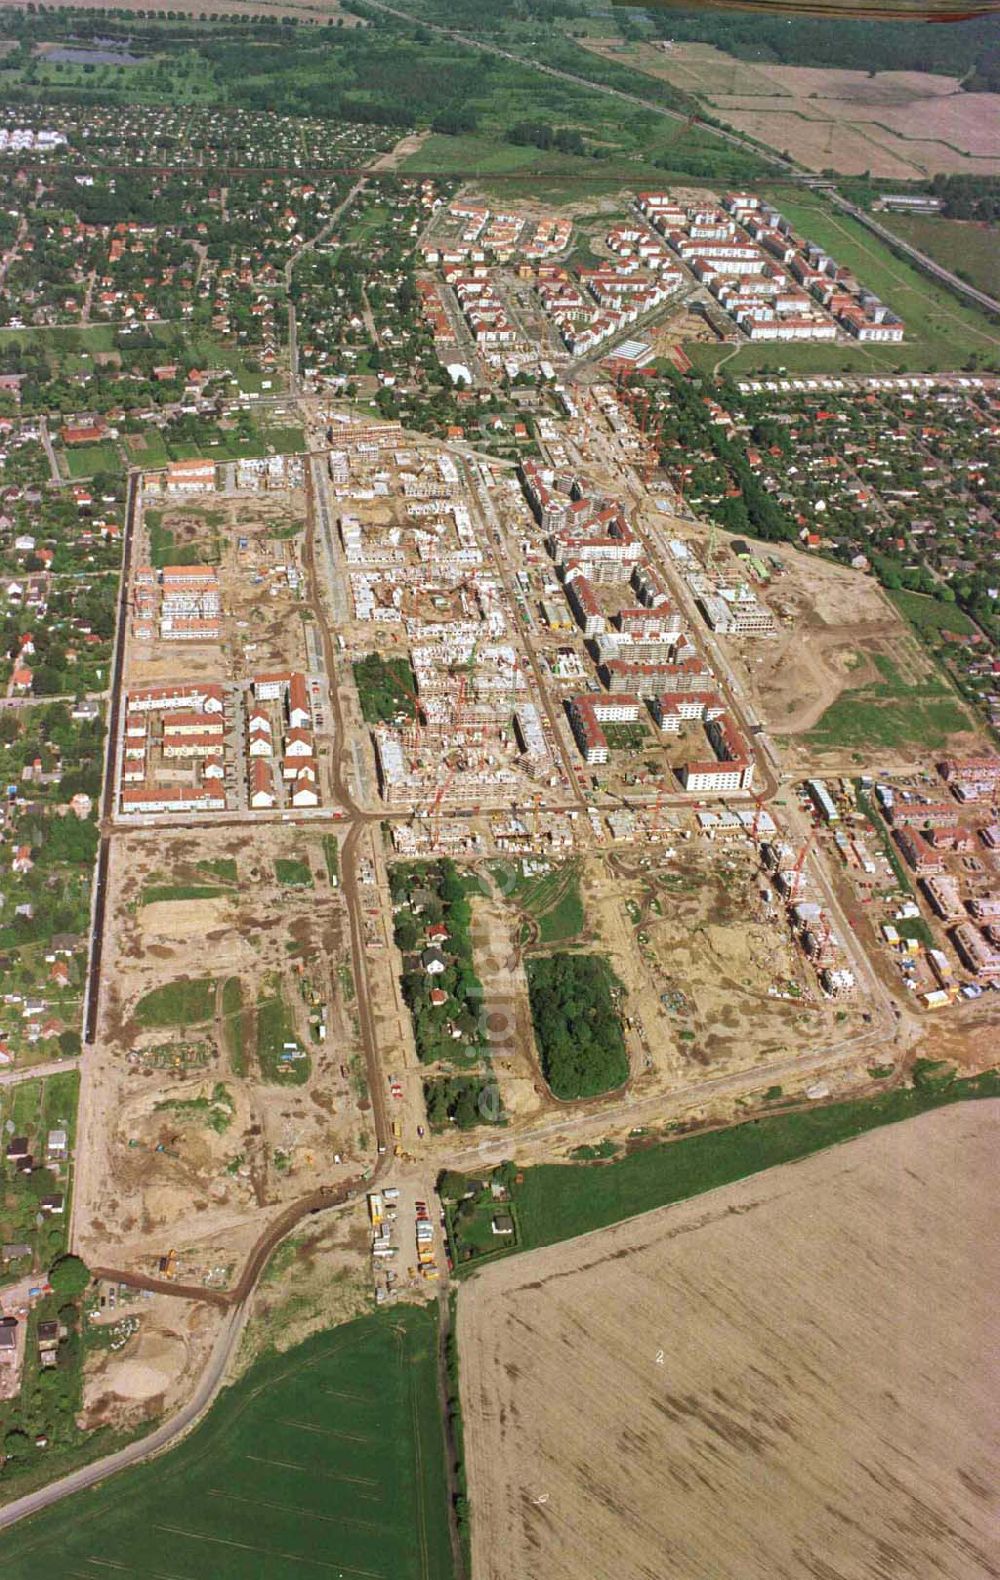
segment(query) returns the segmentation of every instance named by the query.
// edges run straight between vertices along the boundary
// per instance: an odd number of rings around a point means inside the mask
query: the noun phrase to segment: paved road
[[[246,1306],[239,1306],[228,1315],[219,1333],[209,1361],[192,1396],[181,1409],[146,1437],[118,1451],[0,1508],[0,1530],[47,1508],[67,1496],[86,1490],[120,1471],[138,1463],[163,1450],[191,1428],[210,1406],[222,1385],[230,1357],[239,1341],[246,1317]]]

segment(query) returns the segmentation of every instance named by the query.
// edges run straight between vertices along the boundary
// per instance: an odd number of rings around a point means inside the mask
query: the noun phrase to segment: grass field
[[[268,1355],[222,1395],[203,1424],[169,1455],[130,1472],[0,1536],[0,1565],[7,1580],[103,1571],[135,1575],[210,1576],[215,1580],[280,1580],[309,1575],[356,1580],[449,1580],[451,1573],[443,1435],[436,1386],[437,1308],[402,1307],[359,1319],[313,1338],[283,1356]]]
[[[311,869],[306,861],[296,858],[276,858],[275,863],[275,872],[278,882],[285,886],[310,888],[314,887]]]
[[[1000,228],[968,221],[952,220],[936,216],[880,214],[878,220],[903,240],[917,248],[976,287],[996,297],[1000,295]]]
[[[899,611],[916,629],[923,638],[932,642],[938,640],[943,630],[963,637],[972,634],[977,630],[975,623],[954,604],[950,605],[923,594],[900,590],[889,592],[888,596]]]
[[[122,462],[116,446],[111,441],[87,445],[83,445],[63,450],[60,455],[62,467],[68,477],[73,480],[89,478],[98,473],[105,472],[116,473],[122,471]]]
[[[144,888],[142,895],[142,904],[147,905],[159,902],[170,902],[216,898],[226,892],[217,886],[179,883],[175,885],[154,885]]]
[[[520,875],[520,869],[510,864],[502,864],[495,873],[499,889],[534,919],[538,927],[538,942],[553,943],[577,936],[584,928],[585,916],[580,887],[578,866],[574,863],[566,863],[538,876],[526,878]]]
[[[170,457],[163,435],[157,427],[149,426],[142,434],[128,435],[125,440],[125,445],[130,461],[148,470],[164,469],[168,464]]]
[[[285,1044],[297,1043],[294,1026],[288,1006],[279,986],[262,992],[257,1004],[257,1056],[261,1073],[265,1080],[276,1081],[286,1084],[302,1084],[308,1079],[312,1063],[307,1055],[288,1059]]]
[[[816,725],[802,738],[806,744],[821,750],[843,748],[923,748],[933,751],[944,746],[950,736],[970,730],[972,722],[946,683],[932,673],[917,683],[902,677],[893,661],[884,655],[875,655],[874,660],[882,679],[844,692],[823,714]]]
[[[969,1099],[1000,1096],[1000,1073],[991,1071],[966,1080],[943,1079],[889,1092],[881,1096],[780,1115],[637,1150],[622,1159],[607,1164],[547,1165],[526,1168],[513,1196],[517,1212],[518,1249],[529,1250],[598,1229],[651,1209],[686,1199],[782,1163],[801,1158],[884,1125],[907,1119],[939,1106]],[[456,1266],[475,1267],[463,1257],[463,1241],[456,1244]]]
[[[235,1075],[243,1077],[246,1073],[246,1062],[242,986],[239,977],[231,977],[224,983],[222,1005],[225,1038],[229,1052],[230,1065]]]
[[[215,983],[210,979],[181,979],[151,990],[138,1001],[133,1012],[140,1024],[147,1027],[202,1024],[211,1019],[214,1011]]]

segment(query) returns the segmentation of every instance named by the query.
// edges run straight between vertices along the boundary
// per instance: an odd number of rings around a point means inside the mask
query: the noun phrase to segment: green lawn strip
[[[228,1048],[230,1065],[234,1075],[243,1076],[247,1073],[246,1048],[242,986],[239,977],[231,977],[223,984],[222,1007],[224,1034]]]
[[[234,884],[238,883],[238,870],[235,858],[219,858],[199,860],[195,862],[196,869],[209,874],[223,883]]]
[[[266,1080],[290,1084],[302,1084],[308,1079],[312,1063],[299,1043],[288,1006],[280,988],[263,991],[257,1003],[257,1056],[261,1073]],[[294,1051],[298,1057],[289,1057]]]
[[[150,885],[142,891],[142,905],[148,905],[159,902],[174,902],[215,898],[227,892],[218,886],[192,884]]]
[[[141,1025],[148,1027],[179,1025],[201,1025],[213,1018],[216,986],[211,978],[196,979],[180,979],[155,988],[141,998],[135,1006],[134,1015]]]
[[[541,1165],[524,1169],[521,1183],[514,1186],[519,1249],[529,1250],[558,1242],[697,1195],[781,1164],[802,1158],[885,1125],[913,1118],[934,1108],[969,1099],[1000,1097],[1000,1072],[992,1070],[979,1076],[956,1080],[945,1072],[938,1081],[921,1080],[911,1088],[901,1088],[870,1098],[767,1117],[724,1130],[704,1133],[645,1147],[611,1163]],[[460,1238],[456,1246],[458,1264],[462,1263]]]
[[[336,837],[332,835],[323,835],[323,849],[328,879],[331,884],[335,886],[339,883],[339,843]]]
[[[211,1574],[225,1580],[312,1574],[379,1575],[399,1580],[449,1580],[452,1574],[443,1434],[437,1391],[437,1307],[399,1306],[316,1335],[282,1356],[270,1352],[222,1394],[204,1421],[171,1453],[132,1470],[0,1535],[0,1555],[6,1580],[124,1565],[173,1574]]]

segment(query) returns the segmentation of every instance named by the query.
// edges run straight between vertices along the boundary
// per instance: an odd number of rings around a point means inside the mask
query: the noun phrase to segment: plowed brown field
[[[1000,1573],[995,1498],[1000,1465],[993,1425],[1000,1375],[996,1240],[990,1221],[1000,1102],[981,1102],[934,1113],[681,1205],[484,1270],[459,1294],[458,1329],[476,1580],[868,1580],[970,1580]]]

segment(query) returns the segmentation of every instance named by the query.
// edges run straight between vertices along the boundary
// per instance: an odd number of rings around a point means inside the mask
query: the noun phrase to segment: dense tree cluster
[[[943,201],[943,214],[949,218],[994,222],[1000,219],[1000,177],[987,175],[939,174],[934,177],[931,186],[932,193]]]
[[[831,67],[864,71],[872,75],[880,71],[923,71],[965,77],[964,87],[978,91],[995,91],[1000,75],[1000,47],[995,20],[985,17],[941,27],[905,27],[893,22],[866,22],[841,17],[827,18],[715,13],[703,10],[684,12],[668,8],[649,12],[652,25],[660,37],[711,44],[741,59],[813,67]]]
[[[415,678],[408,659],[404,656],[385,658],[380,654],[373,653],[354,663],[354,677],[365,722],[371,724],[396,721],[401,717],[413,718],[416,706],[414,698]]]
[[[493,1080],[485,1080],[476,1076],[458,1076],[424,1083],[424,1093],[428,1120],[432,1127],[440,1129],[451,1122],[461,1129],[468,1129],[480,1124],[492,1124],[502,1122],[503,1108],[498,1084]]]
[[[543,1073],[555,1097],[566,1099],[594,1096],[624,1084],[630,1068],[615,999],[620,988],[607,961],[599,956],[559,954],[530,961],[527,971],[532,1017]]]

